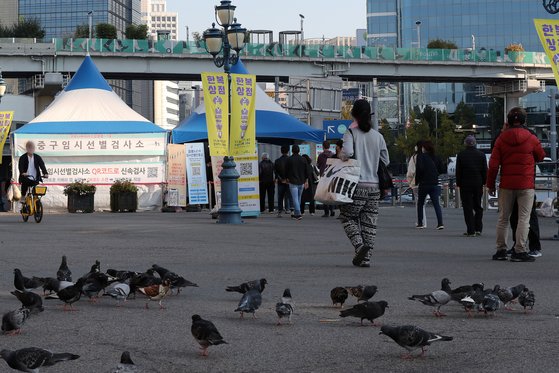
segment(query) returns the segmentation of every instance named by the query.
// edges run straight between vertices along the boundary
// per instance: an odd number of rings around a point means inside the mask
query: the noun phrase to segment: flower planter
[[[68,212],[73,213],[80,211],[84,213],[90,213],[94,212],[94,193],[83,194],[71,193],[68,196]]]
[[[112,192],[110,195],[110,206],[112,212],[136,212],[138,203],[137,192]]]

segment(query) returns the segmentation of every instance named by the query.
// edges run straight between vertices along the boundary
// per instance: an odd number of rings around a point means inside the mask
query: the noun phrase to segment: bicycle
[[[20,212],[24,222],[27,222],[30,216],[33,216],[36,223],[41,223],[43,216],[43,207],[41,199],[47,192],[47,187],[40,185],[37,184],[29,188],[25,197],[24,198],[24,202]],[[33,181],[36,180],[31,176],[27,176]]]

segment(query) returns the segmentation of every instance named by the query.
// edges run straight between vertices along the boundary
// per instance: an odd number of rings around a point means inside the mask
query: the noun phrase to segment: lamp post
[[[2,98],[5,95],[7,87],[7,85],[5,81],[2,77],[2,73],[0,71],[0,103]]]
[[[418,20],[414,23],[416,24],[417,40],[417,47],[418,49],[421,48],[421,36],[420,29],[422,22]]]
[[[221,0],[221,4],[215,7],[215,14],[216,22],[222,28],[216,28],[215,23],[203,33],[206,49],[213,57],[214,64],[219,68],[223,67],[228,77],[229,87],[228,97],[229,103],[229,125],[231,121],[231,66],[238,62],[239,52],[244,48],[247,29],[241,27],[234,16],[236,6],[232,5],[230,0]],[[222,170],[219,175],[221,182],[221,207],[218,212],[218,223],[225,224],[241,224],[241,210],[238,204],[238,179],[240,176],[236,169],[234,158],[230,156],[225,156],[222,165]]]

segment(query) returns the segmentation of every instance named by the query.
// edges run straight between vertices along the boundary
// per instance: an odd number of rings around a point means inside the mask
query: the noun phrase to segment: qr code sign
[[[150,178],[157,178],[158,176],[158,168],[156,167],[148,167],[147,170],[147,177]]]
[[[249,162],[245,163],[239,163],[240,171],[240,176],[249,176],[253,175],[253,164]]]
[[[201,174],[201,167],[193,166],[192,169],[192,175],[195,176],[200,176]]]

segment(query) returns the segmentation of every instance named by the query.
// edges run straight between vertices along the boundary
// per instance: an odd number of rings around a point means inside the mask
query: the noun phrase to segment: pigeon
[[[108,276],[105,273],[95,272],[90,274],[88,278],[85,281],[84,285],[82,289],[82,293],[88,297],[91,302],[95,302],[99,294],[104,288],[108,286],[109,282]]]
[[[22,307],[29,309],[32,314],[36,314],[45,310],[42,304],[42,300],[41,296],[32,292],[15,290],[10,293],[16,296],[21,303],[22,303]]]
[[[376,294],[377,290],[378,290],[376,286],[372,285],[358,285],[360,286],[352,287],[346,287],[346,288],[351,295],[357,298],[358,298],[358,302],[362,301],[366,301],[370,299]]]
[[[22,272],[17,267],[14,271],[14,285],[16,289],[22,291],[26,290],[30,290],[38,288],[42,286],[44,281],[37,277],[28,278],[22,275]]]
[[[51,294],[55,293],[60,290],[60,283],[61,283],[58,279],[50,277],[48,277],[43,279],[43,295]]]
[[[169,280],[171,285],[171,289],[177,289],[177,295],[181,292],[181,288],[190,286],[191,287],[198,287],[197,284],[187,280],[183,277],[169,270],[155,264],[151,266],[159,275],[161,277],[162,281]]]
[[[86,280],[93,276],[95,274],[100,272],[100,263],[97,259],[94,264],[91,266],[90,271],[82,276],[81,278],[86,279]]]
[[[136,291],[140,288],[147,287],[153,285],[159,285],[162,283],[161,278],[154,276],[155,271],[153,269],[149,269],[144,273],[139,273],[134,275],[130,280],[129,284],[131,289],[131,293],[133,293],[135,298]]]
[[[105,290],[104,296],[110,296],[118,300],[117,307],[120,307],[122,302],[126,302],[127,299],[130,293],[130,287],[127,283],[115,282],[108,286]]]
[[[524,289],[526,285],[520,284],[513,287],[503,288],[497,285],[499,289],[495,289],[494,292],[499,298],[504,305],[506,310],[512,310],[510,303],[514,303]]]
[[[77,302],[81,297],[83,287],[85,283],[86,279],[82,277],[73,285],[65,288],[61,290],[57,293],[58,298],[64,302],[64,306],[63,310],[68,312],[67,306],[70,305],[70,311],[74,311],[73,303]]]
[[[333,305],[336,306],[336,304],[340,304],[340,308],[343,308],[343,304],[344,304],[348,297],[348,291],[346,288],[340,287],[336,287],[331,290],[330,294],[332,301]]]
[[[490,312],[493,316],[500,307],[501,302],[497,294],[493,293],[490,293],[485,295],[483,300],[482,303],[482,309],[484,310],[486,317]]]
[[[535,303],[535,293],[527,288],[523,288],[525,289],[519,294],[518,300],[520,304],[524,309],[524,313],[527,313],[527,308],[530,308],[532,311]]]
[[[411,325],[397,326],[390,326],[386,325],[382,326],[380,334],[386,335],[396,342],[399,345],[407,350],[408,354],[403,357],[406,358],[412,358],[411,352],[416,349],[421,348],[422,352],[420,356],[424,356],[425,352],[425,347],[430,345],[431,343],[441,341],[452,341],[453,337],[432,333],[424,330],[416,326]]]
[[[453,301],[460,303],[462,299],[472,295],[474,292],[474,287],[479,287],[480,284],[483,288],[484,284],[480,283],[471,285],[464,285],[453,289],[450,287],[451,281],[447,278],[443,278],[441,285],[441,289],[449,293]]]
[[[150,301],[158,301],[161,311],[166,308],[162,305],[162,301],[170,292],[170,280],[165,280],[162,284],[158,285],[156,284],[141,288],[137,289],[142,293],[148,297]],[[149,307],[148,302],[145,302],[145,308],[148,309]]]
[[[473,316],[472,315],[471,311],[475,308],[479,309],[482,303],[485,296],[484,289],[484,285],[480,283],[472,285],[473,291],[470,295],[466,295],[465,297],[461,299],[459,303],[463,305],[466,312],[467,312],[469,317]]]
[[[106,272],[107,275],[121,282],[123,282],[139,274],[138,272],[123,270],[107,269]]]
[[[249,290],[244,294],[239,302],[238,306],[235,310],[235,312],[240,312],[240,317],[244,319],[244,313],[252,313],[254,318],[256,318],[255,313],[262,303],[262,297],[260,291],[255,288]]]
[[[266,279],[263,278],[259,280],[254,280],[243,283],[237,286],[229,286],[224,289],[228,292],[237,292],[243,294],[247,292],[252,289],[258,290],[261,294],[264,290],[266,285],[268,284]]]
[[[282,325],[281,322],[282,318],[287,317],[289,324],[291,324],[291,317],[294,311],[294,307],[293,304],[290,289],[285,289],[280,302],[276,303],[276,312],[278,316],[278,321],[277,325]]]
[[[3,332],[7,334],[12,335],[20,334],[22,326],[30,315],[29,309],[25,308],[20,308],[20,309],[8,312],[3,315],[2,320],[2,324],[1,328]]]
[[[3,349],[0,353],[1,357],[6,361],[9,366],[13,369],[24,372],[29,372],[38,373],[40,368],[52,366],[60,362],[74,360],[78,359],[81,356],[69,353],[54,353],[44,349],[33,347],[25,348],[14,351]]]
[[[124,351],[121,356],[120,362],[115,369],[112,370],[111,373],[140,373],[141,369],[136,365],[135,365],[130,356],[130,354],[128,351]]]
[[[372,301],[367,301],[354,305],[353,307],[346,310],[340,311],[340,317],[346,317],[350,316],[362,319],[361,320],[361,325],[363,325],[363,320],[366,319],[370,321],[373,326],[379,326],[373,321],[376,319],[384,315],[386,308],[389,308],[387,301],[370,302]]]
[[[449,293],[450,286],[450,281],[446,278],[442,280],[442,290],[437,290],[429,294],[419,295],[413,295],[407,299],[411,300],[418,301],[425,305],[430,306],[434,308],[434,315],[437,317],[441,317],[446,315],[440,312],[440,308],[445,305],[451,300],[451,296]]]
[[[60,281],[72,282],[72,273],[68,267],[67,263],[67,259],[65,255],[62,258],[60,266],[57,272],[57,279]]]
[[[201,348],[201,356],[208,356],[208,350],[209,346],[224,344],[227,344],[215,326],[211,321],[202,319],[199,315],[196,314],[192,316],[192,321],[191,332],[196,341],[200,344]]]

